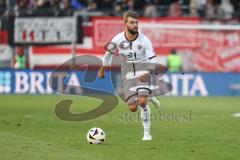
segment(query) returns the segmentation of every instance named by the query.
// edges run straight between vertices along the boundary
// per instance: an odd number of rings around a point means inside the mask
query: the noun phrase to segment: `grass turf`
[[[67,159],[76,160],[146,160],[146,159],[157,160],[161,159],[168,160],[214,160],[239,159],[240,155],[239,145],[240,143],[240,117],[233,117],[233,114],[240,112],[240,101],[238,97],[159,97],[162,105],[160,111],[152,107],[153,118],[152,125],[152,129],[153,141],[141,141],[143,131],[141,122],[132,114],[128,111],[125,103],[121,101],[116,109],[109,113],[101,117],[89,121],[81,122],[71,122],[63,121],[57,118],[54,112],[55,105],[61,100],[68,98],[74,100],[71,112],[82,112],[95,108],[101,101],[94,99],[85,97],[61,96],[0,95],[0,159],[4,160],[21,159],[25,160],[40,159],[63,160]],[[104,144],[100,145],[91,145],[86,142],[86,132],[93,127],[100,127],[106,132],[106,140]],[[130,120],[130,115],[134,118]]]

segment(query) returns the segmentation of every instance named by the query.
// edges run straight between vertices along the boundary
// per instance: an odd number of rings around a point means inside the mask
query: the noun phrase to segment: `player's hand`
[[[104,79],[105,75],[104,69],[105,68],[101,67],[98,72],[98,77],[102,79],[103,77]]]
[[[148,81],[150,77],[149,73],[146,73],[140,77],[140,81],[143,82],[147,82]]]

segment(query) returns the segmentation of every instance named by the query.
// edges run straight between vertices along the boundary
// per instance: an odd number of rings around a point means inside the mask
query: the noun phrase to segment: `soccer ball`
[[[103,143],[105,139],[105,135],[104,131],[100,128],[95,127],[95,128],[90,129],[87,134],[87,141],[91,144],[101,144]]]

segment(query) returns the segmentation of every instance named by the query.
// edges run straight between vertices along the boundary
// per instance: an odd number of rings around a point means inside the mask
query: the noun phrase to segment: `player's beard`
[[[137,28],[133,29],[128,28],[128,32],[132,34],[133,35],[139,34],[138,33],[138,29]]]

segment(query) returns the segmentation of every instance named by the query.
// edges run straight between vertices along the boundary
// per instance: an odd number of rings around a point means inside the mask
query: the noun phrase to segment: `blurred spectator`
[[[127,3],[126,7],[125,5],[125,10],[133,10],[131,11],[135,10],[134,5],[135,7],[135,3],[134,0],[127,0],[126,4]]]
[[[234,12],[233,16],[236,17],[238,17],[240,21],[240,1],[238,0],[231,0],[231,4],[232,4],[234,8]]]
[[[163,17],[168,16],[168,13],[169,7],[172,2],[171,0],[157,0],[159,1],[154,1],[154,5],[158,5],[157,10],[158,8],[158,15],[161,16],[165,16]]]
[[[190,5],[190,16],[197,16],[198,15],[198,11],[197,13],[198,9],[198,4],[197,0],[191,0]]]
[[[51,11],[50,8],[50,2],[47,0],[37,0],[35,8],[32,13],[33,16],[53,16]]]
[[[49,13],[53,16],[59,16],[60,12],[60,4],[61,0],[51,0],[51,4],[49,8],[51,13]]]
[[[182,70],[182,59],[180,55],[178,55],[176,49],[172,49],[171,53],[172,54],[168,55],[167,60],[167,64],[169,72],[178,72]]]
[[[213,19],[231,19],[232,17],[240,19],[240,0],[0,0],[0,15],[8,18],[13,15],[16,16],[65,16],[69,16],[73,15],[74,10],[85,10],[90,12],[93,11],[99,11],[106,15],[118,16],[122,16],[122,13],[127,10],[134,10],[138,12],[142,16],[150,17],[167,16],[175,17],[188,16],[198,16],[202,18]]]
[[[149,2],[145,5],[144,10],[144,16],[149,17],[157,17],[158,15],[156,6]]]
[[[59,15],[62,16],[72,16],[74,12],[74,10],[70,5],[70,0],[63,0],[62,4],[63,2],[63,8],[61,10]]]
[[[234,9],[231,3],[230,4],[230,0],[222,0],[220,7],[220,14],[221,18],[226,19],[231,19],[234,11]]]
[[[80,10],[85,6],[87,6],[87,1],[81,0],[71,0],[71,6],[76,10]]]
[[[189,15],[190,9],[189,10],[190,0],[179,0],[178,3],[180,4],[182,12],[182,15],[186,16],[184,15]]]
[[[205,14],[204,18],[205,17],[207,19],[215,19],[216,17],[216,13],[215,15],[216,11],[215,7],[213,3],[214,0],[207,0],[207,4]]]
[[[5,13],[7,9],[6,1],[4,0],[0,0],[0,16],[3,16]]]
[[[191,1],[195,1],[197,9],[198,15],[203,18],[204,17],[205,17],[206,8],[207,4],[207,0],[193,0]]]
[[[28,62],[27,55],[27,54],[24,48],[22,47],[16,47],[15,59],[14,68],[17,69],[26,69],[27,67]]]
[[[29,16],[31,13],[31,9],[28,4],[29,4],[29,0],[17,0],[16,3],[15,7],[14,8],[14,15],[17,16]]]
[[[0,43],[0,68],[10,68],[12,65],[13,56],[13,52],[12,48],[8,45],[1,45]]]
[[[178,0],[174,1],[170,6],[169,9],[168,16],[173,17],[180,17],[182,14],[182,12],[180,4],[179,5]]]
[[[98,9],[98,8],[97,4],[95,0],[88,0],[88,2],[87,11],[91,12],[92,11],[97,11]]]
[[[110,16],[113,16],[122,17],[123,13],[122,8],[122,6],[120,2],[118,2],[114,4],[114,11],[110,13]]]

